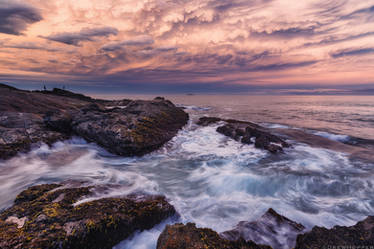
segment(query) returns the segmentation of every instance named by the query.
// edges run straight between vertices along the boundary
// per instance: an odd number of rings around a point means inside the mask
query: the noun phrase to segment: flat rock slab
[[[198,125],[207,126],[216,123],[220,122],[224,122],[225,124],[217,128],[217,132],[234,139],[244,144],[254,144],[256,148],[265,149],[272,153],[282,152],[284,147],[289,147],[289,144],[279,137],[275,135],[270,133],[269,129],[250,122],[241,121],[229,119],[224,119],[213,117],[201,117],[197,123]]]
[[[0,214],[0,248],[4,249],[65,248],[109,249],[128,237],[137,230],[151,229],[154,225],[158,224],[167,218],[176,214],[175,209],[161,196],[139,196],[135,195],[118,198],[105,198],[73,205],[78,201],[93,194],[94,187],[65,188],[58,184],[48,184],[31,187],[18,195],[13,206]]]
[[[157,245],[157,249],[219,249],[271,249],[271,247],[262,245],[258,245],[252,242],[247,242],[241,239],[235,241],[231,241],[223,238],[219,236],[217,232],[207,228],[196,228],[195,224],[191,223],[185,224],[187,225],[182,224],[168,225],[162,233],[158,239]]]

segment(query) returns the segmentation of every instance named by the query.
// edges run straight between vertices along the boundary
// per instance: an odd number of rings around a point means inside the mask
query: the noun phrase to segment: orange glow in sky
[[[365,0],[302,0],[196,0],[166,1],[156,0],[22,0],[0,0],[0,83],[31,79],[35,80],[71,82],[75,84],[117,85],[126,84],[190,84],[222,84],[240,86],[311,86],[349,86],[359,85],[373,88],[374,78],[374,2]]]

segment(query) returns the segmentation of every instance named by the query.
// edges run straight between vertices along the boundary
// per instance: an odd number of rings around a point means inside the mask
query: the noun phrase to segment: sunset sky
[[[266,92],[296,93],[301,92],[374,93],[374,0],[183,0],[169,1],[147,0],[0,0],[0,82],[23,87],[39,88],[42,83],[49,86],[62,85],[75,89],[109,92],[225,92],[229,93]]]

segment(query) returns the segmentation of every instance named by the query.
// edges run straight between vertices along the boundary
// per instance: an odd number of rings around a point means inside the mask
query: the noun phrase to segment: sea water
[[[196,126],[196,120],[202,116],[215,116],[252,121],[272,128],[297,129],[340,142],[346,142],[357,137],[370,142],[374,137],[374,98],[349,96],[338,97],[324,96],[272,96],[182,96],[168,96],[175,103],[185,108],[191,118],[188,124],[169,142],[157,151],[141,157],[122,157],[113,155],[96,145],[77,138],[55,144],[51,147],[44,145],[29,152],[0,163],[0,210],[9,207],[18,193],[32,185],[65,181],[81,181],[88,185],[112,184],[114,187],[81,202],[104,197],[120,196],[137,192],[165,195],[180,215],[179,220],[171,219],[167,220],[150,230],[136,233],[130,238],[115,246],[116,249],[135,248],[151,249],[156,247],[157,239],[166,224],[193,222],[199,227],[208,227],[220,232],[231,229],[240,221],[251,221],[258,218],[271,207],[281,214],[304,225],[310,230],[314,225],[329,227],[336,225],[352,225],[374,212],[374,162],[350,159],[349,153],[310,146],[296,141],[287,141],[294,146],[286,149],[284,154],[273,155],[266,151],[257,149],[252,145],[244,145],[216,132],[217,123],[206,127]]]

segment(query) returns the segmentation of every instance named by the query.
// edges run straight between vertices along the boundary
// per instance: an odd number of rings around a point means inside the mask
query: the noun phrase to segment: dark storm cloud
[[[341,16],[341,19],[350,19],[355,18],[361,16],[365,16],[365,14],[368,18],[369,19],[373,18],[374,12],[374,5],[368,7],[359,9],[352,12],[346,15]]]
[[[51,35],[46,37],[41,37],[49,40],[58,42],[70,45],[79,46],[80,43],[84,41],[93,41],[95,37],[107,37],[111,35],[116,35],[118,34],[118,30],[114,28],[110,27],[102,27],[100,28],[85,28],[78,32],[71,32],[59,33]]]
[[[123,47],[130,46],[143,46],[150,45],[154,43],[154,41],[151,37],[147,36],[142,36],[134,39],[128,40],[121,42],[110,43],[103,46],[100,50],[110,52],[108,51],[112,51],[121,50],[125,48]]]
[[[337,16],[341,15],[340,14],[344,9],[347,2],[347,0],[324,0],[326,1],[322,1],[318,2],[311,7],[316,10],[315,12],[316,16],[330,18]]]
[[[308,61],[295,62],[285,63],[278,63],[263,65],[256,66],[252,68],[249,68],[249,71],[255,71],[253,72],[260,71],[273,71],[284,70],[301,67],[304,67],[312,65],[318,63],[318,61],[316,60],[312,60]]]
[[[243,7],[247,9],[250,7],[254,8],[273,1],[274,0],[213,0],[208,2],[207,7],[212,8],[217,12],[226,12],[230,10],[239,8]]]
[[[173,70],[165,68],[147,69],[147,68],[127,70],[104,76],[110,81],[137,82],[192,82],[202,78],[215,78],[220,75],[224,75],[228,73],[236,73],[239,75],[243,72],[279,71],[308,66],[318,63],[318,60],[301,61],[297,62],[279,63],[260,65],[255,62],[259,59],[270,55],[266,50],[265,52],[241,58],[234,54],[220,55],[211,54],[196,56],[183,55],[179,58],[180,60],[176,62],[179,65],[194,65],[199,64],[201,66],[192,71],[188,69],[177,69]],[[101,55],[100,61],[106,60],[108,62],[103,64],[105,68],[101,68],[100,72],[104,72],[107,68],[108,65],[114,65],[119,63],[118,58],[106,58]],[[88,72],[87,76],[98,73],[98,71],[94,72]],[[95,61],[99,58],[91,58],[90,61]]]
[[[347,49],[336,51],[330,54],[332,58],[338,58],[348,56],[358,56],[370,54],[374,53],[374,48],[359,48],[357,49]]]
[[[35,43],[23,43],[19,44],[7,45],[2,45],[3,48],[13,48],[18,49],[35,50],[42,50],[50,52],[55,52],[60,51],[59,49],[36,45]]]
[[[173,22],[170,29],[162,34],[159,38],[166,39],[172,37],[176,34],[181,33],[185,33],[189,31],[190,29],[191,33],[194,28],[201,29],[208,28],[217,24],[221,21],[221,18],[219,14],[215,13],[211,20],[208,20],[199,16],[195,16],[195,13],[191,12],[193,13],[184,13],[184,20]]]
[[[312,36],[316,34],[316,26],[312,26],[304,28],[300,27],[293,27],[291,28],[274,30],[269,32],[267,31],[251,31],[251,36],[258,37],[277,37],[286,38],[288,39],[293,37],[306,36]]]
[[[175,56],[176,61],[179,65],[190,64],[195,64],[200,65],[205,68],[218,68],[217,70],[221,72],[224,67],[229,67],[231,71],[238,67],[238,71],[239,70],[244,67],[252,66],[251,64],[257,60],[266,58],[271,55],[270,51],[265,51],[258,53],[249,52],[241,51],[235,51],[235,50],[230,53],[223,54],[213,53],[189,54],[184,53],[178,54]]]
[[[330,37],[323,39],[317,42],[311,42],[303,44],[304,47],[315,46],[322,45],[326,45],[338,43],[347,41],[351,41],[353,40],[362,38],[370,36],[374,36],[374,32],[367,32],[363,33],[354,35],[350,35],[343,37],[330,36]]]
[[[43,19],[39,11],[31,6],[14,3],[10,3],[13,1],[8,1],[0,0],[0,33],[3,33],[15,35],[21,35],[22,31],[26,30],[27,26],[30,24],[41,21]]]
[[[175,46],[162,46],[164,47],[159,47],[154,49],[154,51],[159,52],[168,52],[177,51],[178,48]]]

